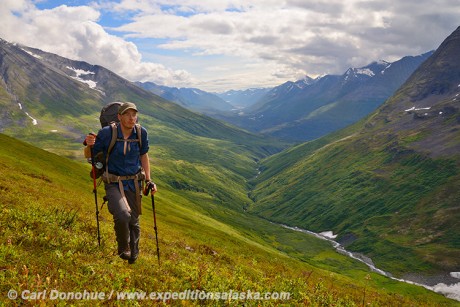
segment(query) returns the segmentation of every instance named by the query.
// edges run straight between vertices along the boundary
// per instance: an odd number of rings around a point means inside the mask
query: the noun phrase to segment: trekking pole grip
[[[146,183],[145,187],[143,191],[143,194],[146,196],[150,193],[154,186],[154,183],[152,181],[148,180],[144,183]]]

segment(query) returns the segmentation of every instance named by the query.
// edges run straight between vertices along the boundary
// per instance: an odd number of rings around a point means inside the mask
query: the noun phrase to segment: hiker
[[[136,105],[130,102],[120,103],[117,116],[120,124],[113,123],[102,128],[97,135],[89,134],[85,137],[85,142],[93,151],[94,159],[105,163],[102,177],[108,202],[108,210],[113,216],[115,233],[118,246],[118,256],[132,264],[137,260],[139,252],[139,243],[140,233],[139,216],[141,212],[141,196],[144,180],[147,187],[151,188],[151,193],[155,193],[157,189],[150,176],[150,166],[148,154],[149,146],[148,137],[146,129],[137,124],[138,111]],[[113,132],[117,132],[116,143],[112,136]]]

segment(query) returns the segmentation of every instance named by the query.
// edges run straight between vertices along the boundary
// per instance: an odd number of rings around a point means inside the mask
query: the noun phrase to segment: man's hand
[[[88,146],[93,146],[95,143],[96,138],[96,134],[92,133],[88,133],[90,134],[86,135],[85,139],[84,144]]]
[[[149,180],[146,180],[145,183],[145,187],[143,193],[146,197],[150,191],[153,195],[154,194],[157,192],[157,188],[155,183]]]

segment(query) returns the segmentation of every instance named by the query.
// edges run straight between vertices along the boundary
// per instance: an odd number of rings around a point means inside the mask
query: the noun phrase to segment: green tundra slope
[[[328,305],[345,306],[360,306],[367,303],[377,306],[412,305],[423,306],[455,306],[456,302],[423,288],[394,281],[366,270],[364,266],[334,252],[326,242],[302,236],[258,219],[249,220],[253,230],[224,223],[199,210],[200,205],[206,205],[206,198],[190,191],[180,191],[163,186],[155,197],[161,266],[158,262],[150,198],[143,198],[141,253],[139,260],[132,266],[115,256],[116,247],[111,217],[105,206],[100,210],[101,247],[97,244],[94,196],[92,192],[92,183],[88,176],[89,166],[48,152],[0,134],[0,217],[2,241],[0,245],[0,305],[87,305],[89,301],[65,299],[67,293],[102,293],[103,297],[90,302],[93,306],[126,304],[151,306],[153,302],[132,296],[130,300],[119,295],[140,295],[153,292],[191,292],[220,293],[221,300],[187,299],[166,299],[165,303],[176,305],[276,306],[280,304],[322,306]],[[305,243],[310,253],[310,264],[281,250],[288,248],[279,243],[275,246],[254,235],[263,228],[272,241],[278,235],[297,243],[299,251]],[[275,297],[269,300],[258,300],[256,294],[275,293]],[[51,291],[59,291],[61,299],[51,299]],[[98,191],[99,207],[102,199],[103,191],[101,187]],[[279,298],[282,293],[289,293],[289,299]],[[11,295],[15,290],[19,297],[12,300]],[[291,244],[290,254],[294,255],[295,245]],[[323,268],[336,267],[335,272]],[[48,293],[38,297],[33,294]],[[232,291],[231,297],[224,298]],[[200,197],[202,202],[195,202]]]

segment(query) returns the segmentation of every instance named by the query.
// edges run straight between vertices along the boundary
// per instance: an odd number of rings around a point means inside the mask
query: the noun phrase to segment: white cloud
[[[407,55],[417,55],[436,48],[456,27],[452,12],[453,4],[441,6],[427,2],[423,7],[418,2],[398,4],[394,1],[375,1],[371,2],[355,1],[317,1],[313,4],[304,1],[292,0],[287,2],[277,1],[245,1],[245,5],[237,1],[218,2],[222,5],[211,6],[201,1],[167,1],[173,6],[179,2],[184,5],[173,12],[188,11],[193,13],[185,16],[171,15],[172,9],[160,11],[162,1],[155,1],[158,9],[153,13],[139,14],[129,23],[117,28],[118,31],[125,32],[127,37],[150,38],[167,38],[166,42],[160,43],[157,47],[169,50],[180,50],[191,55],[225,55],[263,61],[262,65],[272,67],[268,63],[280,66],[280,70],[292,72],[292,77],[300,71],[311,76],[321,75],[325,73],[342,73],[349,67],[363,66],[374,60],[383,59],[393,61]],[[450,16],[450,22],[438,22],[443,15]],[[420,32],[421,27],[429,28],[428,32]],[[134,3],[127,0],[122,4]],[[268,70],[266,76],[259,76],[260,80],[268,75]]]
[[[6,0],[1,5],[0,37],[73,58],[104,66],[131,80],[152,81],[162,84],[178,86],[191,86],[209,90],[219,90],[260,86],[272,86],[307,75],[341,74],[351,67],[361,67],[375,60],[393,61],[407,55],[417,55],[436,48],[459,25],[456,12],[460,11],[460,3],[455,0],[446,0],[435,2],[424,0],[393,1],[323,0],[314,1],[288,0],[124,0],[117,2],[101,0],[88,6],[69,7],[62,6],[49,10],[39,10],[28,0]],[[102,23],[106,13],[118,21],[115,25]]]

